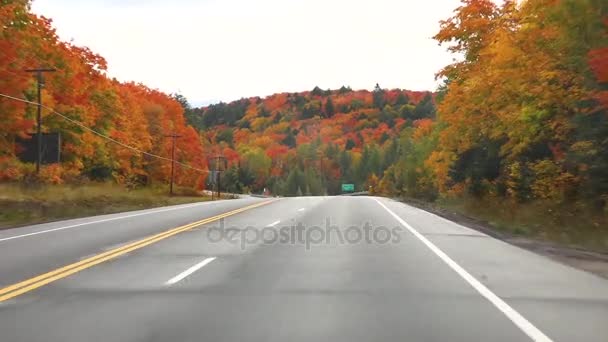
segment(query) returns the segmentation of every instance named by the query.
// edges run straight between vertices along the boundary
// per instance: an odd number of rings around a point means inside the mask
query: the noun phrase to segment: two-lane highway
[[[250,198],[163,208],[53,223],[0,231],[0,341],[279,341],[283,340],[384,341],[608,341],[608,281],[520,249],[421,210],[386,199],[370,197],[305,197],[276,199]]]

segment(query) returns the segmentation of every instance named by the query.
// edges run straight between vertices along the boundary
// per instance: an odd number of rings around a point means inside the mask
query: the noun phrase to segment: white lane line
[[[267,227],[273,227],[280,223],[282,221],[278,220],[266,226]]]
[[[306,209],[304,208],[300,208],[296,211],[303,211]]]
[[[405,221],[377,199],[373,199],[382,207],[411,233],[422,242],[433,252],[439,257],[478,292],[489,301],[527,335],[534,341],[541,342],[551,342],[553,341],[525,318],[495,294],[458,264],[445,253],[416,230]]]
[[[211,258],[207,258],[200,262],[189,268],[183,272],[172,278],[165,283],[165,285],[172,285],[182,280],[198,270],[211,262],[217,258],[215,257],[209,257]]]
[[[177,207],[144,212],[145,213],[140,213],[122,216],[99,220],[87,222],[61,227],[30,233],[14,236],[4,238],[0,238],[0,242],[32,236],[42,234],[74,228],[82,226],[87,225],[106,222],[123,219],[140,216],[157,213],[188,208],[208,203],[196,203],[190,205]]]

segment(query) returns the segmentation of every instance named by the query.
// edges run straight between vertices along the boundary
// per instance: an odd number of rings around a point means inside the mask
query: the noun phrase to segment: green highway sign
[[[353,192],[355,191],[355,187],[354,184],[342,184],[341,188],[342,190],[342,192]]]

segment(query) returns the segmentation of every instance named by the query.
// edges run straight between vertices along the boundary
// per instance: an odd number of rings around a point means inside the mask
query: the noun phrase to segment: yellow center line
[[[83,260],[54,270],[23,281],[0,289],[0,302],[13,298],[19,295],[33,290],[52,282],[66,277],[70,275],[98,264],[165,239],[172,236],[192,229],[198,226],[219,220],[223,218],[237,214],[241,212],[265,205],[275,201],[270,200],[241,208],[224,213],[169,230],[164,232],[153,235],[121,247],[116,248]]]

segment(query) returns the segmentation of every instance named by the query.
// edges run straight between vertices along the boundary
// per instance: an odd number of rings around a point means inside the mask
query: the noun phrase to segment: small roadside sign
[[[342,188],[341,186],[342,192],[354,192],[355,188],[354,184],[342,184]]]
[[[212,184],[216,184],[217,183],[219,171],[210,170],[208,176],[208,182]]]

